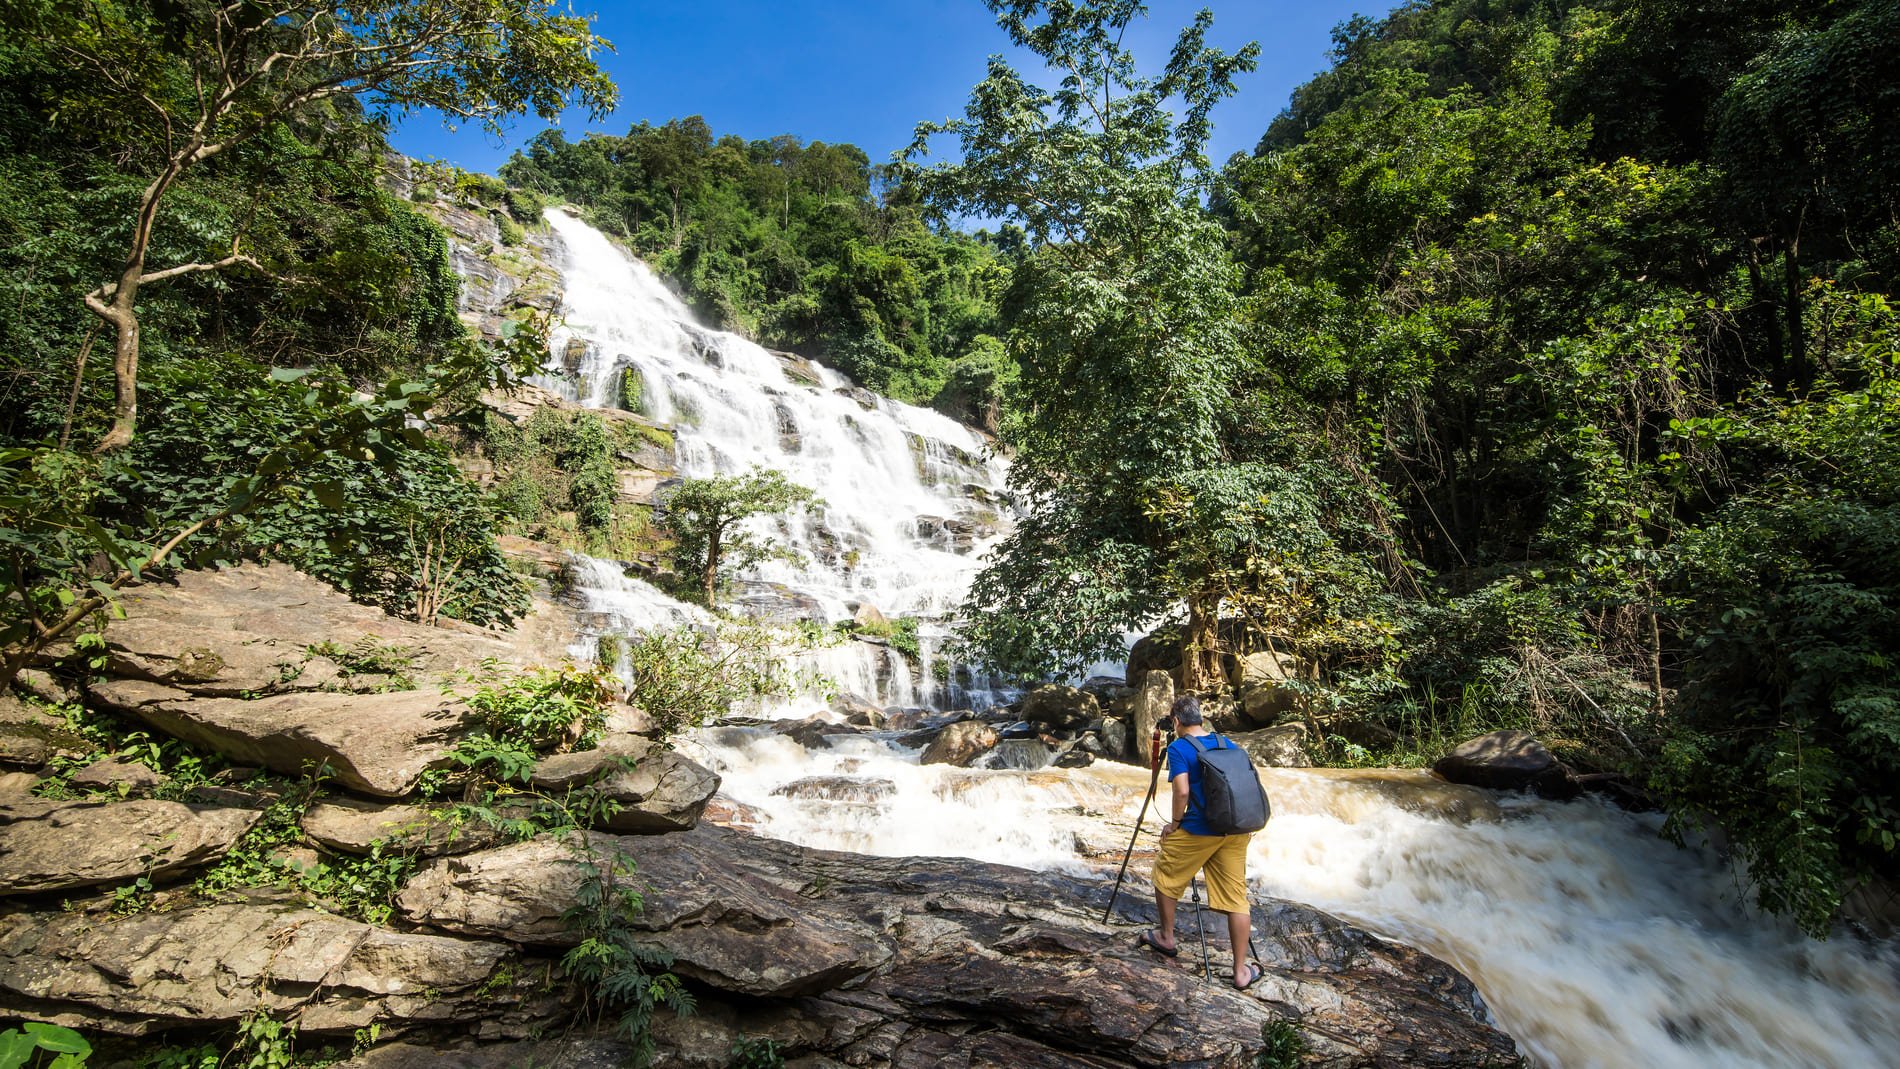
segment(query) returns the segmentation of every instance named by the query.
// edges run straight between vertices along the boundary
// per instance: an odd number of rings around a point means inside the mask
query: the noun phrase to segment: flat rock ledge
[[[126,1035],[144,1035],[170,1028],[227,1024],[260,1007],[278,1015],[296,1012],[302,1029],[340,1032],[377,1023],[469,1020],[482,1014],[478,992],[510,952],[507,947],[438,936],[399,933],[295,906],[230,904],[120,917],[79,914],[17,914],[0,919],[0,1009],[68,1026]]]
[[[102,804],[30,801],[11,802],[0,815],[0,895],[30,894],[93,886],[146,876],[157,877],[218,860],[262,815],[256,810],[215,808],[165,801],[144,800]]]
[[[198,697],[164,685],[138,680],[116,680],[93,687],[91,697],[103,707],[137,718],[167,734],[241,762],[257,764],[296,778],[325,767],[342,787],[368,795],[395,798],[410,794],[424,771],[446,764],[450,749],[464,732],[468,709],[459,699],[433,689],[367,694],[328,692],[289,693],[254,699]]]
[[[658,1016],[653,1025],[658,1066],[724,1069],[739,1037],[772,1039],[790,1067],[1085,1066],[1252,1067],[1264,1025],[1297,1020],[1312,1050],[1304,1066],[1487,1068],[1514,1060],[1514,1043],[1490,1026],[1472,984],[1444,963],[1301,906],[1263,900],[1253,912],[1265,977],[1245,994],[1225,983],[1220,924],[1208,925],[1215,981],[1203,981],[1196,954],[1169,960],[1134,947],[1134,933],[1149,920],[1144,887],[1128,886],[1111,924],[1100,924],[1111,882],[946,858],[876,858],[807,849],[706,823],[675,834],[623,836],[577,832],[428,861],[398,896],[402,932],[366,925],[282,901],[258,900],[112,917],[100,905],[0,915],[0,1011],[131,1037],[226,1026],[258,1008],[295,1019],[305,1033],[337,1035],[378,1023],[387,1045],[347,1063],[357,1069],[536,1065],[592,1069],[624,1064],[630,1050],[612,1036],[570,1030],[575,1005],[554,963],[574,938],[561,919],[608,856],[632,862],[645,907],[633,924],[635,941],[670,955],[700,1004],[691,1017]]]

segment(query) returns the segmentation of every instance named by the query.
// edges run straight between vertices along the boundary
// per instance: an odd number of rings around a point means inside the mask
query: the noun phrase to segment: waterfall
[[[1276,817],[1253,842],[1248,870],[1255,893],[1308,903],[1442,957],[1469,975],[1534,1064],[1559,1069],[1802,1067],[1881,1069],[1900,1063],[1900,949],[1843,936],[1822,944],[1750,909],[1733,870],[1704,847],[1678,848],[1657,837],[1655,821],[1592,802],[1553,803],[1450,786],[1418,771],[1266,770]],[[867,600],[886,614],[923,617],[920,666],[887,648],[854,641],[816,651],[813,665],[844,689],[885,704],[969,707],[991,696],[945,683],[932,661],[983,552],[1007,526],[1003,465],[974,433],[941,416],[855,390],[834,372],[701,327],[659,280],[592,229],[558,210],[548,217],[565,250],[566,304],[548,385],[587,405],[609,405],[634,392],[645,415],[677,424],[680,474],[698,476],[772,466],[821,494],[826,507],[770,530],[804,552],[802,561],[772,563],[745,577],[742,595],[757,612],[786,611],[833,623]],[[724,819],[802,845],[894,856],[965,857],[1112,879],[1147,786],[1145,770],[1113,764],[1031,772],[927,766],[897,732],[838,734],[811,748],[761,726],[706,728],[678,740],[679,748],[723,775]],[[597,634],[704,623],[708,618],[604,561],[580,560],[574,571],[589,611],[579,651]],[[1137,850],[1153,851],[1154,813]],[[1192,939],[1193,919],[1183,910],[1182,937]],[[767,713],[804,716],[810,704]]]
[[[735,603],[751,615],[782,622],[802,618],[828,624],[848,620],[866,602],[889,618],[919,617],[922,654],[916,666],[888,647],[855,641],[820,652],[815,658],[843,689],[882,704],[940,707],[989,701],[987,686],[957,687],[955,665],[937,666],[947,632],[941,622],[958,608],[985,551],[1009,525],[1005,464],[976,432],[938,413],[875,396],[828,368],[696,324],[686,306],[649,270],[591,227],[559,209],[545,213],[561,247],[565,291],[561,324],[551,336],[553,360],[537,382],[591,408],[633,401],[640,414],[675,426],[678,473],[688,478],[772,468],[817,493],[823,504],[787,518],[754,518],[754,528],[793,550],[792,559],[767,561],[741,576]],[[636,589],[597,561],[579,569],[579,588],[602,627],[646,627],[657,617],[683,618],[681,608],[663,606],[651,588]]]

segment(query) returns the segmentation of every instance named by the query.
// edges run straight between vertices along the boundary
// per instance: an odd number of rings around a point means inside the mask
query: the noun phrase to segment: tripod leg
[[[1202,900],[1199,886],[1198,877],[1191,878],[1190,884],[1203,960],[1204,979],[1211,984],[1211,971],[1204,924]]]

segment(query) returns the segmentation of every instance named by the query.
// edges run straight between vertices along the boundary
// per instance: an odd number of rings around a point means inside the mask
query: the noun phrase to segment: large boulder
[[[59,802],[23,802],[10,805],[1,820],[12,818],[0,833],[0,895],[27,894],[106,884],[143,876],[159,877],[214,861],[224,855],[262,815],[258,811],[204,807],[166,801],[141,800],[102,804]]]
[[[358,604],[324,583],[282,564],[248,564],[233,568],[183,571],[172,581],[142,585],[127,591],[122,601],[126,616],[109,624],[106,631],[107,670],[112,676],[147,680],[205,696],[230,697],[316,689],[375,689],[402,684],[395,676],[406,675],[419,682],[481,667],[486,660],[549,664],[563,656],[567,626],[546,627],[540,617],[565,614],[549,606],[537,609],[535,624],[508,635],[431,626],[395,618],[374,607]],[[348,660],[347,651],[375,649],[403,667],[399,672],[364,671],[353,675],[312,649],[320,644]]]
[[[641,736],[616,736],[597,749],[546,757],[535,766],[530,782],[541,791],[563,794],[582,789],[593,790],[615,805],[616,811],[595,826],[604,830],[627,833],[658,833],[691,829],[720,785],[721,777],[692,760],[670,750],[664,750]]]
[[[82,913],[14,914],[0,919],[0,1003],[10,1011],[68,1026],[126,1035],[143,1035],[172,1028],[227,1025],[259,1009],[281,1018],[293,1013],[305,1032],[342,1032],[375,1024],[443,1022],[491,1012],[478,992],[509,952],[506,947],[434,935],[398,933],[312,910],[280,905],[230,904],[116,917]]]
[[[1271,726],[1298,711],[1300,698],[1288,685],[1301,678],[1302,666],[1298,659],[1287,654],[1268,652],[1257,652],[1234,658],[1230,678],[1238,700],[1239,712],[1250,724],[1263,727]]]
[[[1308,731],[1304,724],[1291,723],[1249,732],[1233,733],[1230,738],[1248,751],[1255,764],[1264,767],[1299,768],[1311,767],[1312,763],[1305,749]]]
[[[459,811],[415,805],[387,805],[347,798],[338,798],[309,807],[301,819],[301,828],[309,839],[332,850],[360,856],[369,854],[379,842],[403,852],[431,856],[463,853],[496,845],[503,840],[499,832],[483,824],[459,819]]]
[[[868,700],[853,694],[840,692],[829,703],[829,709],[849,724],[874,730],[882,729],[888,723],[888,716],[883,708]]]
[[[1140,677],[1130,722],[1127,743],[1129,760],[1145,767],[1148,763],[1150,741],[1155,725],[1168,716],[1174,697],[1174,679],[1167,671],[1155,669],[1146,672]]]
[[[1100,718],[1101,710],[1095,695],[1075,687],[1059,684],[1045,684],[1030,691],[1022,700],[1020,714],[1024,720],[1061,729],[1070,729],[1082,727]]]
[[[1502,790],[1536,789],[1541,793],[1561,793],[1568,780],[1567,772],[1551,753],[1529,733],[1521,730],[1508,729],[1494,732],[1461,743],[1433,765],[1433,770],[1449,782]]]
[[[162,732],[243,763],[261,765],[288,776],[304,776],[323,768],[349,790],[382,797],[400,797],[411,792],[424,771],[447,763],[449,751],[462,734],[468,710],[459,698],[433,690],[362,694],[322,692],[280,694],[253,700],[199,697],[151,682],[116,680],[92,688],[93,699],[106,707],[138,718]]]
[[[1169,674],[1177,685],[1183,658],[1181,639],[1178,626],[1160,629],[1137,640],[1131,648],[1125,670],[1125,679],[1129,685],[1137,687],[1150,671],[1161,671]]]
[[[944,728],[929,742],[919,759],[920,764],[947,764],[966,767],[999,744],[1000,739],[995,727],[980,721],[959,721]]]
[[[673,971],[719,989],[752,996],[785,997],[834,987],[880,966],[891,956],[880,929],[801,891],[804,881],[788,880],[776,866],[759,864],[749,856],[757,840],[709,825],[678,835],[619,838],[593,833],[560,839],[544,838],[463,857],[436,861],[417,874],[398,897],[398,907],[409,920],[441,929],[535,945],[568,946],[580,938],[561,916],[580,901],[582,887],[616,857],[632,863],[644,904],[633,925],[639,942],[674,955]]]

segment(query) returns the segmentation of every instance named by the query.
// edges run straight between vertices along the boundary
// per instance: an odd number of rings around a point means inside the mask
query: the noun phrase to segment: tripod
[[[1145,815],[1157,792],[1163,732],[1158,722],[1151,733],[1150,760],[1150,780],[1135,827],[1124,855],[1111,897],[1103,915],[1103,924],[1108,922],[1125,877],[1132,854],[1132,850],[1138,838]]]

